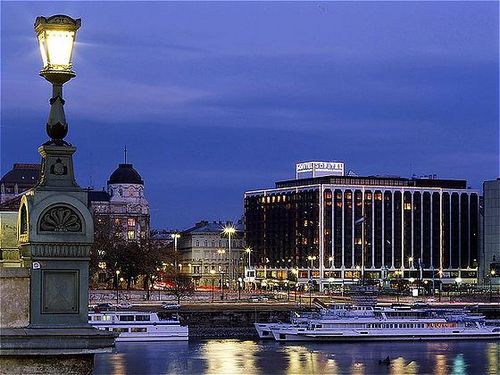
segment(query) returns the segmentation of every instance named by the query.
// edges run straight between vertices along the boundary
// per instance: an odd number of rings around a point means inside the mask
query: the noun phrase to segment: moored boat
[[[500,328],[485,326],[483,316],[473,316],[462,310],[443,309],[439,310],[433,309],[404,309],[382,308],[383,309],[372,309],[373,315],[355,316],[324,315],[318,318],[310,319],[306,326],[283,326],[275,325],[271,329],[274,339],[278,341],[380,341],[403,340],[488,339],[500,339]]]
[[[132,311],[106,311],[102,312],[89,312],[89,324],[100,330],[112,331],[120,334],[116,339],[117,342],[124,341],[183,341],[188,340],[188,327],[182,326],[177,318],[173,316],[169,319],[165,320],[160,320],[157,313]]]

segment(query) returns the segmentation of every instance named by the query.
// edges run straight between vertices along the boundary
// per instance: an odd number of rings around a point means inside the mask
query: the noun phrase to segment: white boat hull
[[[335,342],[358,341],[406,341],[443,340],[500,340],[500,333],[494,332],[486,330],[466,331],[457,333],[445,332],[440,333],[434,332],[428,332],[410,333],[406,332],[399,334],[389,333],[369,332],[365,335],[358,332],[348,331],[312,331],[308,330],[299,332],[294,330],[289,330],[283,329],[279,330],[273,329],[273,336],[276,341],[322,341]]]
[[[142,335],[142,336],[130,334],[121,333],[120,336],[115,339],[116,342],[147,342],[170,341],[188,341],[189,337],[187,332],[184,334],[174,335],[170,334],[166,335]]]

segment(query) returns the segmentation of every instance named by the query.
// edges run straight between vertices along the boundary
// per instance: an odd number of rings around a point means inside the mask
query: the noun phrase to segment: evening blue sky
[[[273,186],[275,181],[294,177],[294,163],[303,160],[340,160],[359,175],[396,175],[403,176],[435,174],[443,178],[467,179],[471,187],[480,189],[482,181],[499,177],[498,76],[498,2],[435,2],[200,2],[1,2],[1,166],[3,175],[16,162],[39,162],[37,147],[46,140],[45,124],[49,109],[50,85],[37,75],[42,65],[33,28],[35,17],[63,13],[82,20],[74,56],[75,79],[65,85],[66,115],[70,127],[67,140],[76,145],[75,166],[79,185],[101,188],[123,157],[123,147],[127,144],[129,159],[145,180],[147,197],[151,203],[152,227],[184,229],[199,220],[237,219],[243,212],[243,192]]]

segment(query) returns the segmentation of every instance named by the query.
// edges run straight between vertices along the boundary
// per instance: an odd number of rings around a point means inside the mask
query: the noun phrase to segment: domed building
[[[40,173],[41,165],[39,164],[15,163],[12,169],[5,174],[0,180],[0,203],[6,202],[20,196],[24,192],[34,187],[38,181]]]
[[[134,169],[132,164],[125,163],[119,165],[117,169],[111,174],[107,183],[107,191],[91,191],[89,194],[90,205],[96,220],[103,216],[111,217],[115,225],[122,228],[124,237],[129,240],[133,240],[147,237],[149,235],[150,221],[150,213],[149,204],[144,195],[144,182],[138,172]]]

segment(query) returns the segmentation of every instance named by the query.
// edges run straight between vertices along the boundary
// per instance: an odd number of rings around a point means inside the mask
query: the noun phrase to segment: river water
[[[269,341],[223,339],[182,342],[142,343],[117,343],[114,353],[97,355],[95,359],[94,375],[103,374],[141,374],[148,375],[171,374],[246,374],[392,374],[396,375],[409,374],[423,374],[452,375],[467,374],[475,375],[486,374],[495,375],[500,374],[500,343],[492,341],[393,342],[383,343],[305,343],[285,344]],[[379,364],[385,357],[390,357],[390,365]]]

